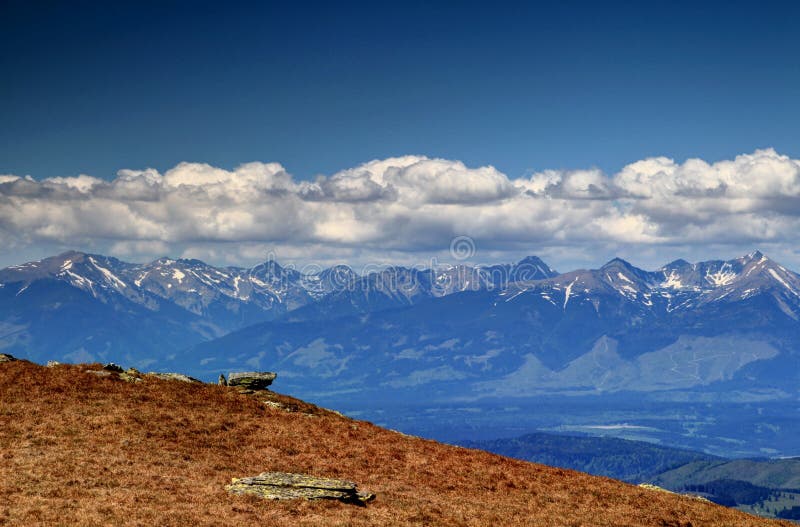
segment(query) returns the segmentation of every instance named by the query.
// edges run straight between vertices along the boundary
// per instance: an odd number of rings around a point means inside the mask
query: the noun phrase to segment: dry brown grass
[[[616,481],[520,461],[394,433],[367,423],[348,419],[287,397],[273,395],[274,400],[290,406],[293,411],[267,406],[262,401],[228,388],[149,379],[137,385],[84,373],[85,367],[65,366],[47,368],[20,361],[0,365],[0,525],[327,525],[567,526],[599,525],[704,526],[792,525],[757,518],[730,509],[686,498],[642,489]],[[357,481],[359,488],[377,493],[377,499],[366,507],[330,502],[268,502],[228,495],[223,487],[232,477],[258,474],[263,471],[298,472]]]

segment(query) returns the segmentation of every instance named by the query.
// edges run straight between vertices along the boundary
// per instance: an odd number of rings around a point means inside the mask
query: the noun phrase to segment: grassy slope
[[[633,487],[616,481],[413,438],[340,416],[283,396],[271,396],[294,411],[264,405],[263,401],[228,388],[149,379],[136,385],[83,373],[83,367],[62,366],[47,368],[20,361],[0,364],[0,524],[17,525],[415,525],[575,525],[731,526],[786,525],[692,499]],[[332,502],[264,502],[253,498],[229,496],[223,487],[234,476],[253,475],[268,470],[298,472],[355,480],[360,488],[378,493],[377,499],[364,508]]]

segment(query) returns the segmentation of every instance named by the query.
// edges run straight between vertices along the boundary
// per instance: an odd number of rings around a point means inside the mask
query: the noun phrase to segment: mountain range
[[[196,260],[163,258],[147,264],[134,264],[103,256],[72,252],[0,270],[0,351],[37,361],[120,361],[142,368],[185,371],[202,379],[215,379],[219,373],[241,369],[277,371],[285,389],[314,401],[333,404],[355,398],[374,404],[411,403],[407,394],[433,404],[518,400],[542,397],[592,397],[631,393],[662,401],[720,401],[747,405],[755,401],[796,402],[800,397],[800,276],[757,251],[735,259],[691,263],[678,259],[652,272],[615,258],[599,268],[558,273],[535,255],[514,264],[487,266],[451,265],[425,269],[391,266],[360,274],[344,265],[304,273],[270,260],[251,268],[215,267]]]
[[[617,258],[595,270],[581,270],[528,280],[510,280],[500,287],[473,279],[485,271],[470,268],[469,273],[455,273],[458,293],[436,295],[424,272],[395,267],[360,279],[356,287],[341,289],[277,319],[257,324],[187,349],[177,356],[180,363],[203,362],[194,373],[209,376],[215,368],[230,364],[276,368],[300,390],[314,386],[317,395],[325,395],[324,388],[349,391],[369,386],[379,392],[413,389],[435,397],[521,397],[557,392],[584,394],[623,391],[657,391],[701,388],[773,393],[779,396],[797,396],[800,325],[800,277],[758,252],[733,260],[691,264],[679,260],[650,273]],[[406,278],[389,287],[387,278]]]
[[[393,267],[359,276],[349,266],[339,265],[305,274],[270,260],[250,268],[212,266],[198,260],[162,258],[146,264],[133,264],[111,257],[68,251],[60,255],[0,269],[0,348],[35,359],[100,360],[120,355],[140,365],[157,363],[170,354],[196,343],[210,340],[256,323],[279,319],[290,313],[307,318],[329,318],[414,304],[423,299],[440,297],[463,291],[503,287],[511,280],[549,277],[558,274],[537,258],[531,257],[513,265],[487,267],[447,266],[435,270]]]

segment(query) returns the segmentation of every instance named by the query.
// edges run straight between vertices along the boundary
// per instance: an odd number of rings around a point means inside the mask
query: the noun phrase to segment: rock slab
[[[170,372],[165,373],[161,372],[149,372],[145,375],[165,380],[169,380],[178,381],[189,383],[201,383],[202,381],[186,375],[185,374]]]
[[[277,374],[272,372],[231,372],[228,377],[227,384],[228,386],[239,387],[252,390],[263,390],[270,386],[277,376]]]
[[[257,476],[232,479],[232,483],[225,487],[230,493],[240,495],[253,495],[266,499],[276,500],[299,499],[334,499],[349,503],[363,504],[375,498],[372,493],[358,491],[355,483],[344,480],[323,478],[302,474],[278,472],[265,472]]]

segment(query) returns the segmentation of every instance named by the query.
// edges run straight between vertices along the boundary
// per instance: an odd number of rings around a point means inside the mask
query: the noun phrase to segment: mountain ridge
[[[494,310],[501,316],[519,318],[519,314],[498,307],[503,302],[514,311],[535,309],[535,317],[560,320],[559,326],[578,320],[586,328],[601,325],[632,329],[662,324],[664,319],[701,329],[706,311],[722,316],[748,303],[760,306],[756,321],[743,320],[736,328],[769,324],[793,328],[800,319],[800,277],[757,251],[729,261],[712,260],[693,264],[677,261],[653,271],[644,271],[617,257],[598,268],[558,273],[534,255],[513,264],[486,266],[450,265],[427,269],[392,266],[360,276],[352,268],[342,265],[305,274],[271,260],[248,269],[233,267],[216,268],[199,260],[160,258],[148,264],[132,264],[110,257],[70,251],[61,255],[0,270],[0,283],[6,291],[6,326],[15,329],[26,323],[17,316],[30,284],[47,280],[61,282],[87,293],[119,315],[147,310],[152,318],[163,318],[168,326],[184,326],[187,347],[254,325],[282,320],[287,322],[322,321],[418,305],[419,303],[471,292],[493,299],[493,307],[481,308],[489,317]],[[563,366],[578,354],[570,353],[547,354],[546,349],[541,359],[552,366]],[[15,347],[6,340],[4,346],[24,356],[25,348]],[[87,354],[98,349],[86,334]],[[674,342],[678,337],[665,329],[666,339]],[[101,351],[114,352],[113,341]]]

